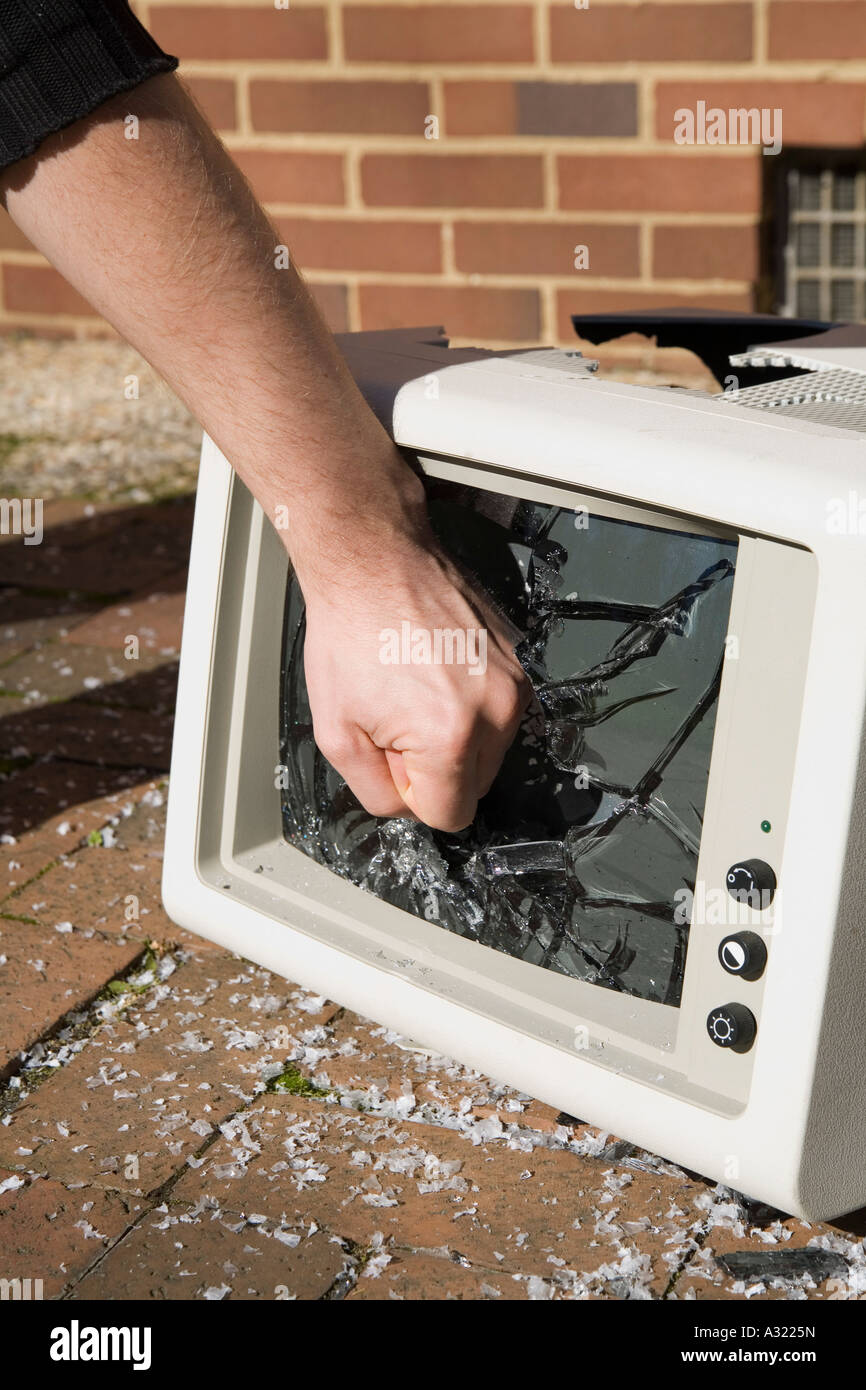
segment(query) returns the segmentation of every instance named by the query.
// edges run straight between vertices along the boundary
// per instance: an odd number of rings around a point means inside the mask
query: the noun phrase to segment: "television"
[[[766,383],[720,394],[601,380],[580,353],[545,349],[508,353],[449,348],[439,329],[342,335],[341,347],[367,399],[425,476],[431,519],[444,547],[471,570],[509,621],[535,696],[499,774],[467,830],[448,835],[407,819],[378,820],[366,812],[314,744],[303,673],[304,604],[276,531],[210,439],[203,440],[181,660],[163,880],[165,908],[178,924],[554,1106],[765,1202],[809,1219],[828,1219],[866,1203],[866,762],[862,732],[866,707],[866,443],[864,351],[763,347],[740,360],[789,369]]]

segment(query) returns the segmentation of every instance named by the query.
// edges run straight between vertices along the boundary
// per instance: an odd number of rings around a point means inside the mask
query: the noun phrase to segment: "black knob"
[[[766,908],[772,901],[777,885],[776,875],[770,865],[758,858],[735,863],[728,871],[726,877],[726,888],[737,901],[746,903],[755,910]]]
[[[718,949],[718,957],[722,966],[727,972],[749,981],[757,980],[763,973],[767,960],[767,949],[763,938],[756,933],[745,931],[726,936],[721,942]]]
[[[711,1011],[707,1019],[707,1030],[712,1041],[718,1046],[728,1048],[740,1053],[748,1051],[754,1042],[757,1030],[757,1024],[754,1016],[746,1006],[735,1002],[719,1006]]]

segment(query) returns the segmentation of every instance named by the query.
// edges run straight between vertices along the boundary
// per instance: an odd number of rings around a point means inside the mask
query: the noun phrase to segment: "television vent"
[[[832,369],[760,384],[740,390],[721,393],[715,398],[726,403],[774,412],[840,428],[866,432],[866,374],[843,369]]]

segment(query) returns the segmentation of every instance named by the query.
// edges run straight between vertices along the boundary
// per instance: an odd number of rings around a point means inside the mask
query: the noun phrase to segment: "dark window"
[[[866,321],[866,156],[860,151],[802,151],[778,155],[775,171],[775,311],[781,314],[830,320]]]

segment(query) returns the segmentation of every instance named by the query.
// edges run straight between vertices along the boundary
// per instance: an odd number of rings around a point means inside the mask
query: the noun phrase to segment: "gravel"
[[[0,494],[48,498],[82,496],[101,501],[144,502],[194,490],[202,430],[183,405],[139,354],[118,339],[52,340],[16,335],[0,340]]]

